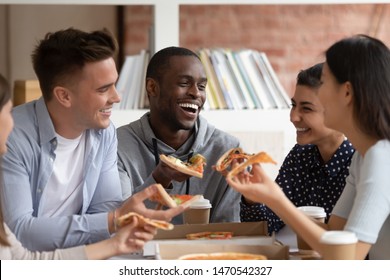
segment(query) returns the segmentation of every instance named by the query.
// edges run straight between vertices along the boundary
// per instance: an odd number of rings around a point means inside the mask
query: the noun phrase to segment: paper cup
[[[208,224],[209,222],[210,213],[210,209],[212,206],[210,203],[210,201],[204,198],[202,198],[192,203],[189,208],[183,214],[183,220],[184,224]]]
[[[308,216],[313,218],[321,222],[325,222],[326,214],[325,210],[323,207],[313,206],[303,206],[297,208]]]
[[[358,240],[356,236],[353,232],[343,231],[326,231],[321,237],[320,242],[322,245],[322,256],[324,260],[351,260],[355,259],[356,255],[356,244]]]
[[[323,207],[313,206],[301,206],[303,207],[298,207],[298,209],[308,216],[320,222],[324,223],[325,221],[326,213]],[[298,249],[302,252],[309,250],[313,250],[312,249],[297,233],[297,243]]]

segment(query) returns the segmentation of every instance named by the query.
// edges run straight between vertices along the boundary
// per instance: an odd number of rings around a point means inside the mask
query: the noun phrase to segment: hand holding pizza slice
[[[169,156],[162,154],[160,156],[160,160],[170,167],[185,174],[196,177],[201,178],[203,177],[204,167],[206,164],[206,160],[202,155],[198,154],[196,154],[189,159],[188,162],[184,162],[181,160],[172,156],[168,155]]]
[[[174,227],[174,225],[168,222],[162,220],[150,219],[143,216],[137,213],[133,212],[130,212],[117,218],[115,222],[118,227],[121,227],[125,225],[129,224],[133,221],[134,217],[138,219],[139,226],[143,226],[146,224],[156,227],[158,229],[168,230],[172,230]]]
[[[227,151],[220,157],[215,166],[215,170],[222,173],[230,168],[233,161],[233,160],[238,159],[247,160],[252,155],[243,152],[242,148],[236,147],[238,148],[232,148]]]
[[[227,174],[226,178],[231,178],[238,175],[239,173],[243,171],[248,167],[254,164],[259,163],[269,163],[276,164],[276,163],[267,153],[263,152],[261,152],[249,157],[247,160],[240,164],[236,166]]]

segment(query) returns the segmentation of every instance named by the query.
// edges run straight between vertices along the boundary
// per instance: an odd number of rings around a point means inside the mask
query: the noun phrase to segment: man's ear
[[[71,106],[71,98],[69,90],[63,87],[58,86],[53,89],[53,98],[54,98],[62,105],[67,108]]]
[[[146,78],[146,90],[149,97],[154,97],[158,95],[159,90],[159,86],[155,79],[151,78]]]

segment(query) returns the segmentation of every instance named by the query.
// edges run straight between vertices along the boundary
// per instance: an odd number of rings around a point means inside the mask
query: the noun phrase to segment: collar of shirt
[[[320,168],[329,176],[335,177],[343,169],[344,163],[350,161],[355,150],[352,145],[348,140],[344,140],[333,155],[331,159],[327,163],[323,164],[321,160],[321,156],[317,146],[313,145],[311,152],[311,167],[316,169]]]

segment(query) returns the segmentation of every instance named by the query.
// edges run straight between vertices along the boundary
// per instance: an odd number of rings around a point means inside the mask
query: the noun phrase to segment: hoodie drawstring
[[[158,165],[160,158],[159,160],[158,147],[157,140],[154,138],[152,138],[154,153],[156,167]]]
[[[189,194],[190,182],[190,176],[186,181],[186,193],[184,193],[188,195]],[[189,160],[193,155],[193,151],[191,151],[188,156],[187,162],[188,160],[189,162]]]

